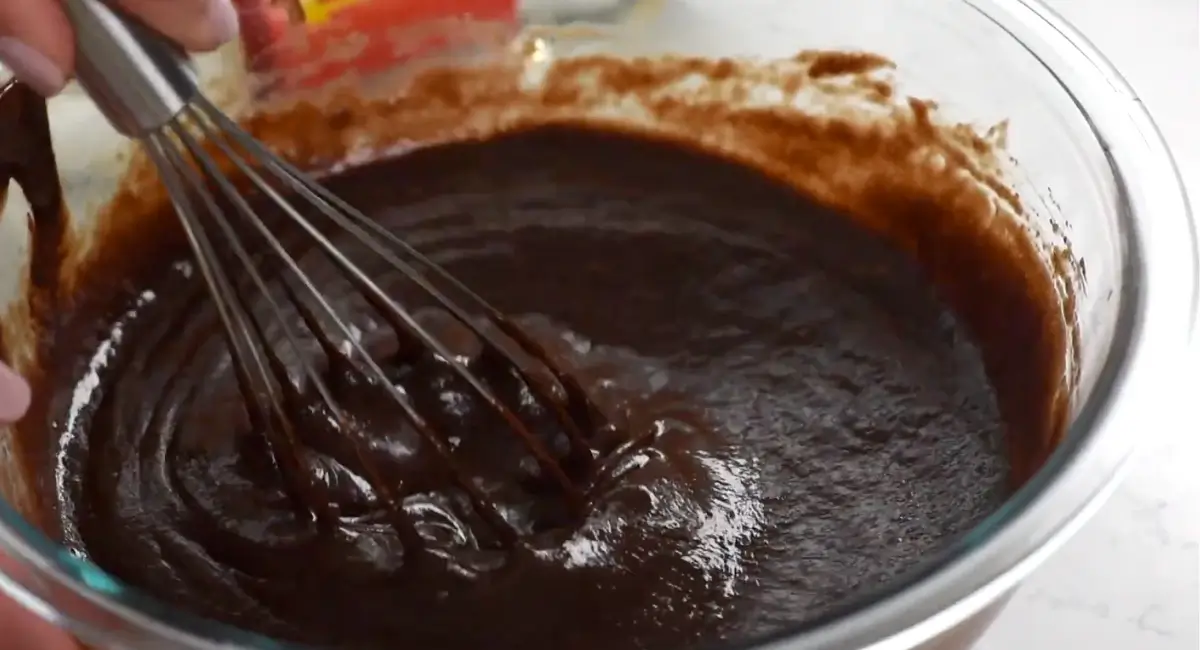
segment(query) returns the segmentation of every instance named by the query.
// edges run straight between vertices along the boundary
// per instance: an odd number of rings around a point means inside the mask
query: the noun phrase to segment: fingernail
[[[0,37],[0,62],[10,69],[16,78],[26,83],[38,93],[48,97],[57,93],[65,85],[66,79],[64,72],[49,59],[36,50],[15,38],[7,37]]]
[[[0,423],[10,423],[19,420],[25,413],[29,406],[31,398],[30,389],[27,382],[6,365],[0,363]]]
[[[239,28],[237,12],[230,0],[209,0],[208,4],[207,19],[213,38],[220,43],[228,42],[237,35]]]

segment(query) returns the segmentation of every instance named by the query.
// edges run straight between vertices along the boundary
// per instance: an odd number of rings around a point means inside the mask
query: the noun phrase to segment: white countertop
[[[1200,428],[1195,417],[1159,431],[1147,432],[1147,441],[1126,481],[1096,518],[1028,580],[976,650],[1198,650],[1200,644]],[[1085,33],[1129,80],[1159,123],[1180,165],[1196,210],[1200,210],[1200,3],[1196,0],[1046,0]],[[1189,358],[1200,367],[1200,346],[1193,344]]]

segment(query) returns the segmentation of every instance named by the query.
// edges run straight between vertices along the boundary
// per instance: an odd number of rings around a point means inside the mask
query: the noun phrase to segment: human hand
[[[4,364],[0,362],[0,426],[12,423],[20,419],[28,408],[30,401],[30,388],[24,379]],[[1,4],[12,0],[0,0]]]
[[[69,23],[60,5],[60,0],[0,0],[0,61],[19,79],[41,94],[50,96],[60,91],[70,77],[74,64],[74,41]],[[189,50],[206,51],[214,49],[232,38],[237,32],[237,15],[230,0],[111,0]]]

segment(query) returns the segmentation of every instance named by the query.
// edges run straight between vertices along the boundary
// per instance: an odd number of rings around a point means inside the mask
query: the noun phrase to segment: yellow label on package
[[[320,24],[328,22],[332,17],[342,10],[364,0],[300,0],[300,5],[302,9],[307,23],[312,24]]]

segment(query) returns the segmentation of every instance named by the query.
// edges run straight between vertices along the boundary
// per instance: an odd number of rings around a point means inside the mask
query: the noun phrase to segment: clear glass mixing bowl
[[[1007,147],[1021,172],[1012,181],[1034,216],[1032,228],[1051,238],[1065,234],[1075,255],[1086,266],[1086,281],[1075,287],[1081,344],[1069,432],[1050,460],[1010,501],[935,563],[861,599],[832,616],[743,646],[835,650],[969,647],[1016,584],[1078,528],[1115,485],[1148,412],[1168,418],[1176,402],[1166,380],[1191,332],[1197,301],[1196,239],[1184,193],[1170,154],[1137,96],[1096,50],[1060,18],[1034,0],[662,0],[592,2],[602,20],[623,21],[621,28],[595,32],[548,53],[554,57],[600,52],[621,56],[673,52],[704,56],[788,57],[803,49],[862,49],[882,54],[897,62],[896,76],[907,94],[937,100],[948,117],[983,127],[1008,121]],[[13,464],[10,434],[0,435],[0,547],[9,559],[1,566],[0,587],[31,609],[98,648],[284,648],[289,646],[174,611],[69,554],[23,518],[33,486]],[[78,93],[68,93],[50,104],[56,151],[76,232],[95,231],[95,208],[114,192],[121,167],[112,160],[127,147]],[[0,303],[20,305],[28,241],[23,198],[15,191],[9,194],[0,225]],[[237,76],[224,66],[235,59],[226,51],[204,63],[219,76]],[[538,19],[557,15],[556,0],[534,2]]]

